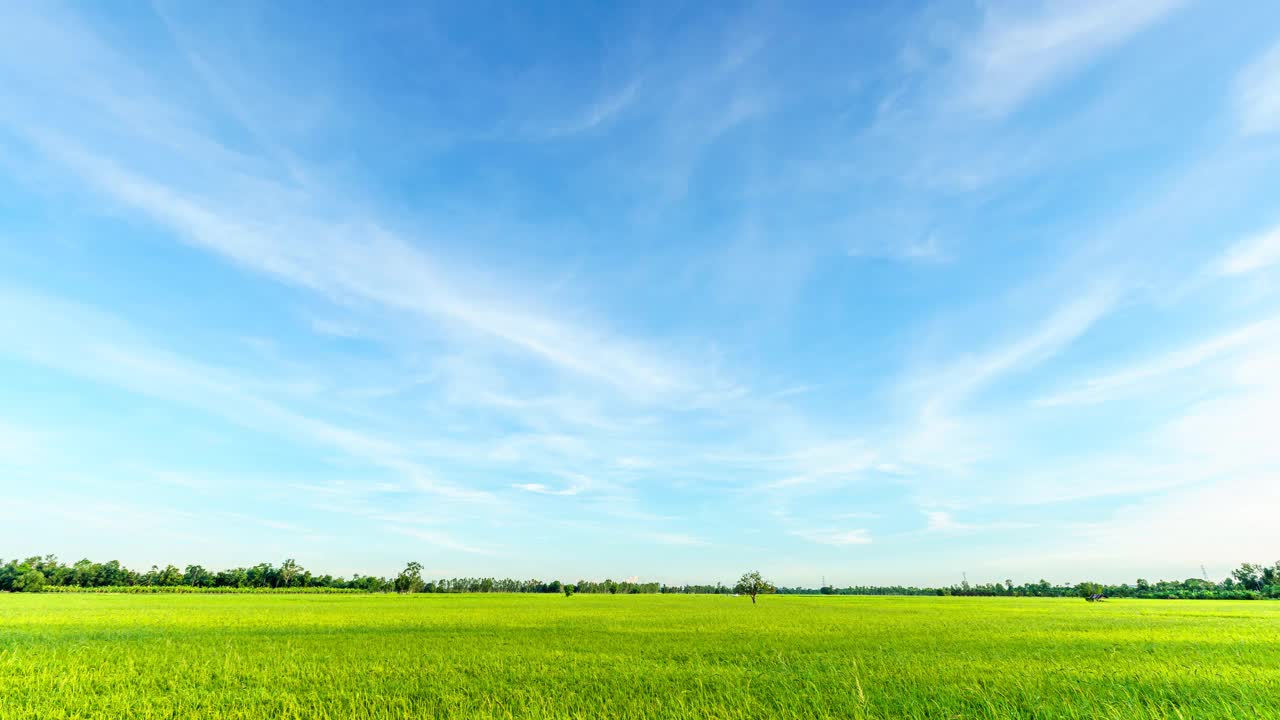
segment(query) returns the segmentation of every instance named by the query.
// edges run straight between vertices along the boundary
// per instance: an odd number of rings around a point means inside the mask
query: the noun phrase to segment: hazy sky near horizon
[[[990,581],[1182,578],[1280,557],[1280,4],[1089,0],[1078,2],[559,5],[75,4],[4,2],[0,16],[0,554],[223,566],[292,558],[318,571],[392,573],[414,558],[432,575],[728,581],[752,567],[785,584]]]

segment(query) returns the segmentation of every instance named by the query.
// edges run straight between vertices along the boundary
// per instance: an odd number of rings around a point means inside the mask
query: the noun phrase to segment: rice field
[[[0,595],[0,718],[392,718],[411,717],[590,718],[1280,718],[1280,602],[1119,601],[1091,604],[1077,600],[988,598],[763,597],[755,607],[747,599],[715,596],[391,595]]]

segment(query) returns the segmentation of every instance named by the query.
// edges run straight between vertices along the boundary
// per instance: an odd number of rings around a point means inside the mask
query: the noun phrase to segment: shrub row
[[[181,586],[108,586],[90,587],[68,586],[52,586],[46,585],[39,591],[47,593],[96,594],[112,593],[127,594],[363,594],[369,592],[361,589],[318,587],[290,587],[274,588],[252,587],[203,587]]]

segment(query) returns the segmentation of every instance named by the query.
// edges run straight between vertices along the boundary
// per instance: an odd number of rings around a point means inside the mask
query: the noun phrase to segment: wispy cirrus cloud
[[[171,99],[161,77],[148,74],[124,53],[104,41],[74,13],[58,10],[43,16],[38,13],[13,13],[8,30],[26,46],[68,48],[68,57],[49,58],[40,71],[18,68],[18,81],[59,85],[86,107],[112,106],[118,113],[54,118],[31,107],[0,118],[101,196],[169,230],[177,239],[249,271],[313,294],[321,301],[374,306],[448,328],[458,343],[485,341],[578,379],[608,386],[633,398],[664,397],[706,381],[686,360],[615,331],[583,307],[549,303],[537,283],[441,257],[423,246],[465,243],[467,238],[411,238],[366,203],[344,200],[352,195],[340,181],[325,182],[263,126],[253,107],[212,61],[197,52],[189,32],[167,12],[160,17],[197,76],[234,120],[246,128],[265,158],[230,149],[203,117],[207,109]],[[642,86],[638,78],[591,110],[586,124],[596,126],[631,104]],[[111,67],[91,82],[81,82],[79,67]],[[174,175],[156,169],[181,163],[189,172]],[[78,137],[112,138],[112,143],[85,144]]]
[[[593,131],[621,116],[638,98],[643,87],[643,80],[637,77],[614,91],[602,96],[588,107],[577,117],[564,124],[549,128],[545,134],[551,137],[572,136],[581,133]]]
[[[789,533],[814,543],[839,547],[872,544],[871,534],[866,529],[856,529],[848,530],[823,528],[825,529],[808,529],[794,530]]]
[[[1273,50],[1262,24],[1169,1],[888,6],[884,11],[686,8],[677,24],[661,9],[577,18],[591,42],[567,47],[528,29],[541,21],[514,9],[503,29],[433,16],[431,37],[338,8],[320,8],[301,26],[286,7],[261,10],[279,22],[248,22],[233,9],[173,6],[110,17],[57,5],[0,9],[0,158],[17,213],[0,218],[0,274],[33,291],[0,291],[0,457],[48,470],[79,464],[113,468],[94,487],[183,498],[190,511],[256,498],[235,531],[283,553],[312,527],[332,527],[352,555],[340,565],[371,570],[358,554],[384,552],[398,564],[412,548],[519,575],[561,556],[619,577],[602,555],[624,556],[627,571],[685,563],[693,580],[741,550],[778,578],[800,575],[793,558],[875,542],[866,566],[928,582],[945,561],[910,555],[925,545],[961,556],[1028,518],[1058,526],[1205,485],[1237,490],[1275,471],[1266,436],[1275,396],[1258,378],[1273,364],[1269,277],[1277,259],[1273,224]],[[116,419],[130,446],[24,456],[22,430],[79,416],[74,404]],[[44,446],[79,447],[77,437],[40,436]],[[771,538],[767,547],[742,548],[742,532]],[[1230,249],[1220,235],[1226,225],[1248,237]]]
[[[1241,275],[1257,271],[1280,263],[1280,224],[1269,229],[1242,240],[1230,248],[1217,264],[1217,270],[1219,274],[1227,276]]]
[[[1078,405],[1106,402],[1151,382],[1166,378],[1169,374],[1192,369],[1234,352],[1244,350],[1280,335],[1280,318],[1270,318],[1241,327],[1223,334],[1186,347],[1182,347],[1115,372],[1090,379],[1080,386],[1040,398],[1036,403],[1047,406]]]
[[[904,373],[895,390],[896,403],[900,406],[901,420],[880,433],[883,451],[879,461],[906,468],[921,467],[950,474],[963,471],[1004,451],[995,438],[1001,435],[1005,413],[993,414],[981,412],[983,393],[992,390],[1065,352],[1113,309],[1119,295],[1113,283],[1099,283],[1075,298],[1048,308],[1042,317],[1021,327],[1020,331],[935,365],[921,365]]]
[[[1280,42],[1268,49],[1241,72],[1236,81],[1235,102],[1240,130],[1244,135],[1262,135],[1280,131]]]
[[[958,522],[954,518],[951,513],[942,511],[924,511],[927,523],[925,530],[929,532],[950,532],[970,529],[974,527],[973,525]]]
[[[988,7],[980,34],[964,53],[967,69],[960,77],[958,93],[964,101],[984,113],[997,116],[1011,112],[1023,103],[1044,93],[1054,84],[1087,66],[1107,51],[1155,23],[1184,3],[1180,0],[1086,0],[1082,2],[1019,3]]]
[[[493,499],[490,493],[461,487],[439,479],[407,453],[402,443],[315,418],[243,389],[253,385],[230,372],[158,347],[125,322],[92,309],[31,293],[0,289],[0,349],[29,361],[145,395],[188,406],[245,427],[335,449],[401,475],[417,489],[459,502],[488,502]]]
[[[657,533],[649,537],[651,540],[660,544],[664,545],[684,547],[705,547],[710,545],[710,543],[694,535],[682,533]]]
[[[382,304],[389,309],[409,312],[450,323],[512,346],[559,369],[641,395],[672,392],[688,383],[675,364],[660,358],[638,344],[561,321],[553,314],[533,314],[529,304],[462,290],[454,281],[458,271],[442,266],[417,247],[370,220],[333,225],[305,219],[305,211],[278,206],[271,216],[254,216],[245,204],[234,208],[209,206],[204,199],[129,171],[113,161],[44,131],[32,131],[40,144],[98,190],[174,230],[185,241],[219,255],[247,269],[326,296]]]
[[[580,493],[587,487],[584,485],[573,485],[562,488],[553,488],[542,483],[521,483],[512,485],[513,488],[527,492],[536,494],[558,496],[572,496]]]
[[[0,418],[0,462],[9,465],[28,465],[42,456],[47,450],[46,445],[48,441],[43,434],[18,425],[5,422],[4,418]]]
[[[926,372],[908,379],[904,386],[925,398],[922,413],[928,415],[944,413],[975,393],[1010,374],[1026,370],[1055,356],[1083,335],[1113,307],[1118,296],[1116,288],[1109,284],[1099,284],[1052,309],[1046,317],[1023,334],[979,352],[950,363],[937,372]]]
[[[1274,480],[1280,469],[1280,451],[1272,437],[1280,400],[1280,345],[1272,338],[1223,363],[1198,381],[1197,397],[1153,428],[1128,461],[1078,466],[1065,471],[1058,485],[1059,497],[1044,497],[1053,485],[1040,479],[1022,484],[1024,494],[1041,493],[1040,500],[1057,501],[1127,494],[1127,501],[1109,510],[1104,516],[1075,528],[1073,549],[1055,549],[1049,561],[1060,567],[1093,573],[1111,567],[1154,566],[1153,572],[1168,572],[1175,568],[1197,569],[1202,562],[1222,574],[1239,563],[1238,556],[1265,558],[1280,539],[1280,528],[1266,516],[1277,504],[1280,487]],[[1003,562],[1027,567],[1032,560],[1014,557]]]
[[[427,544],[434,547],[471,554],[482,555],[492,555],[500,552],[496,548],[473,545],[458,540],[451,534],[443,531],[406,527],[392,527],[391,531]]]

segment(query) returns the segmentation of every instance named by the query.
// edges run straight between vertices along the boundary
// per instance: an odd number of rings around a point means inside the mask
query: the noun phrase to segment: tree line
[[[1009,597],[1084,597],[1099,595],[1114,598],[1159,599],[1280,599],[1280,561],[1271,566],[1247,563],[1232,571],[1228,577],[1219,582],[1198,578],[1191,578],[1180,581],[1163,580],[1154,582],[1138,578],[1134,584],[1106,584],[1087,581],[1074,584],[1052,584],[1045,580],[1016,585],[1008,578],[1002,583],[970,584],[967,580],[957,585],[936,588],[907,586],[853,586],[841,588],[826,586],[820,588],[778,587],[778,594],[938,596]]]
[[[394,578],[360,574],[349,578],[313,573],[289,558],[277,566],[270,563],[213,571],[199,565],[152,567],[146,571],[131,570],[114,560],[102,564],[85,559],[69,564],[60,562],[54,555],[11,560],[0,565],[0,591],[17,592],[63,591],[156,592],[330,592],[465,593],[708,594],[755,594],[750,591],[798,595],[1004,596],[1017,597],[1069,597],[1099,595],[1115,598],[1181,599],[1280,599],[1280,561],[1270,566],[1244,563],[1219,583],[1200,578],[1151,582],[1139,578],[1135,583],[1114,585],[1094,583],[1052,584],[1044,580],[1016,585],[1010,579],[1000,583],[960,584],[946,587],[876,586],[774,587],[752,572],[732,587],[721,583],[669,585],[664,583],[604,580],[553,581],[487,578],[424,578],[421,563],[411,562]]]
[[[732,593],[732,589],[722,585],[669,585],[653,582],[579,580],[575,583],[484,577],[444,578],[423,578],[421,563],[411,562],[395,577],[356,575],[349,579],[311,572],[292,559],[287,559],[277,566],[270,563],[214,571],[199,565],[152,567],[146,571],[132,570],[115,560],[100,563],[85,559],[70,564],[61,562],[53,554],[12,560],[0,565],[0,591],[23,592],[92,590],[145,592],[171,589],[175,591],[345,591],[423,593],[580,593],[595,594]]]

